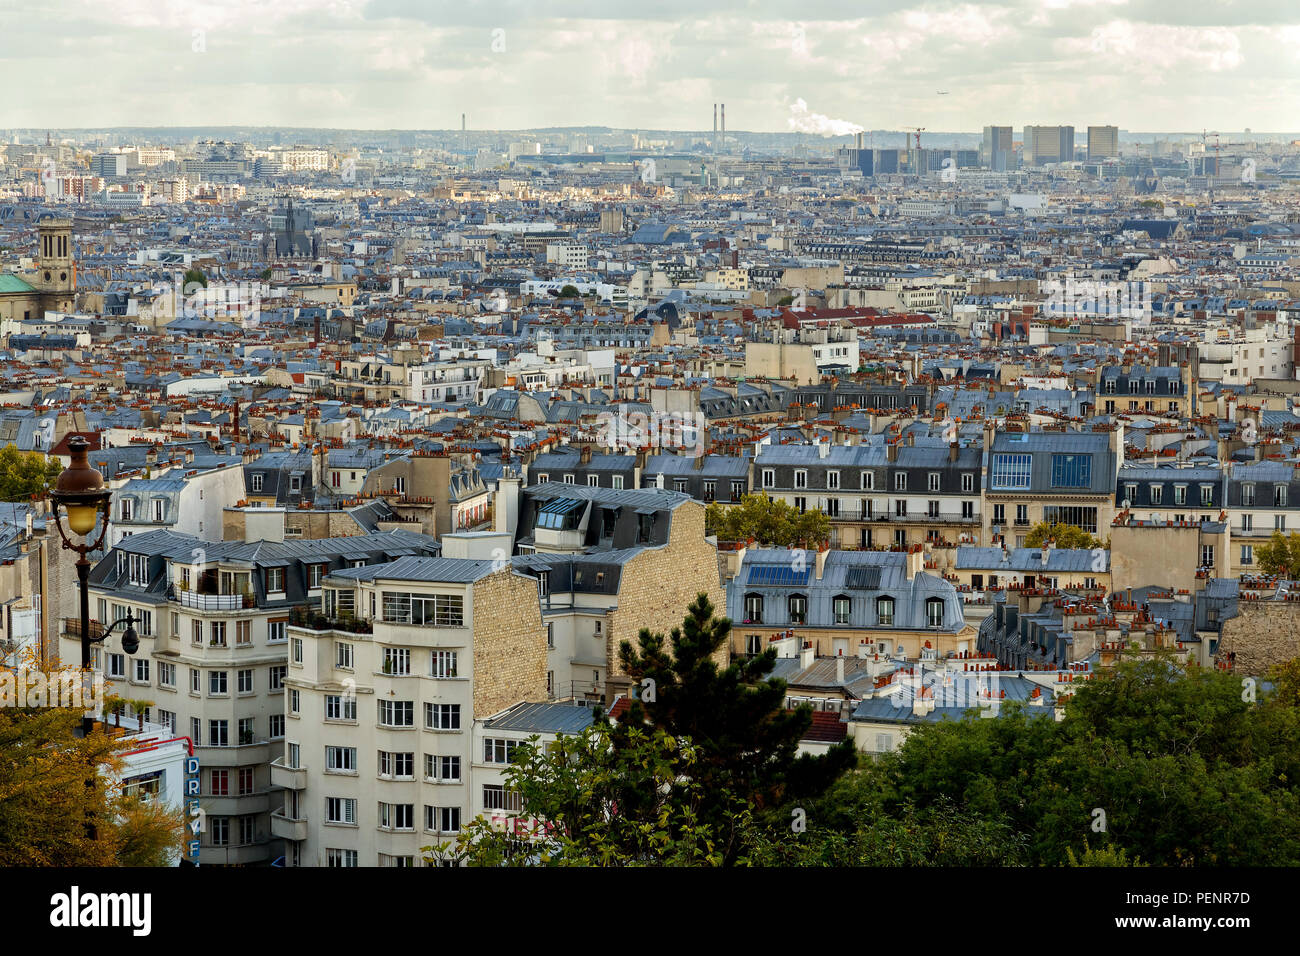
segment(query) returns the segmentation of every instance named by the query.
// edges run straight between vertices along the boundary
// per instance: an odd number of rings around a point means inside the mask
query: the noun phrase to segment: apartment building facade
[[[285,737],[284,683],[289,653],[288,623],[293,612],[321,595],[323,577],[332,571],[386,561],[392,553],[433,554],[437,546],[426,536],[400,531],[294,543],[258,541],[209,542],[170,531],[154,531],[126,538],[90,571],[92,628],[133,614],[141,648],[132,657],[121,652],[121,630],[92,650],[92,665],[105,673],[109,694],[151,702],[145,717],[192,741],[202,768],[200,801],[207,827],[201,838],[205,864],[263,864],[282,855],[270,825],[273,787],[269,768]],[[61,650],[62,660],[79,660],[79,621],[65,620]]]
[[[546,701],[546,632],[538,605],[536,581],[515,571],[508,562],[462,558],[407,557],[377,565],[336,572],[324,579],[321,609],[289,627],[288,667],[284,695],[288,724],[282,752],[271,765],[272,780],[284,788],[284,802],[270,817],[271,832],[285,841],[286,866],[419,866],[422,846],[453,842],[463,825],[484,809],[483,790],[475,792],[473,768],[484,743],[474,727],[518,703]],[[509,809],[504,795],[489,810]]]
[[[981,531],[981,449],[923,437],[917,441],[910,432],[905,439],[865,445],[769,445],[760,449],[753,463],[757,489],[802,511],[820,508],[830,519],[832,527],[831,547],[860,549],[907,548],[920,543],[978,544]]]

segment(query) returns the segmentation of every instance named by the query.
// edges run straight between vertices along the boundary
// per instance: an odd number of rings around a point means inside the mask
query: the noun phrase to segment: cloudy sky
[[[1300,128],[1300,3],[1295,0],[1011,0],[1000,2],[689,0],[207,0],[0,0],[0,58],[8,89],[0,114],[0,127],[78,127],[239,124],[357,128],[457,128],[464,111],[473,129],[581,125],[686,129],[711,128],[713,102],[726,101],[728,129],[775,131],[923,126],[933,130],[977,130],[985,124],[1114,124],[1128,130],[1295,130]]]

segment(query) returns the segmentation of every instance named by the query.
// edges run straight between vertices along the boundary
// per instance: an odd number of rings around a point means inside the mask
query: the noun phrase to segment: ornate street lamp
[[[108,524],[107,506],[112,496],[101,474],[89,465],[87,455],[91,444],[81,436],[75,436],[68,443],[72,463],[59,475],[55,488],[50,494],[55,522],[65,549],[73,550],[79,555],[76,565],[79,583],[81,663],[84,674],[90,674],[90,644],[104,642],[120,624],[125,626],[121,641],[123,651],[131,656],[138,650],[139,642],[133,625],[135,620],[131,614],[105,627],[95,636],[91,635],[89,608],[89,573],[91,565],[88,554],[102,547]],[[89,735],[93,729],[94,718],[83,714],[83,735]],[[60,516],[60,506],[66,512],[68,531],[64,529]],[[89,540],[98,523],[101,529],[94,541]],[[69,531],[80,541],[69,538]]]

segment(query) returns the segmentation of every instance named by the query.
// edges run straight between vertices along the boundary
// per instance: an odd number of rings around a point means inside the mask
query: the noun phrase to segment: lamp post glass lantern
[[[91,669],[91,644],[104,642],[120,625],[126,625],[121,640],[123,652],[134,655],[139,643],[134,626],[135,619],[129,611],[126,617],[105,626],[101,625],[92,637],[89,609],[89,574],[91,565],[89,554],[102,548],[108,523],[107,507],[112,493],[105,485],[103,476],[88,463],[89,442],[81,436],[74,436],[68,444],[72,462],[60,475],[50,496],[54,518],[64,547],[79,554],[76,564],[79,586],[80,610],[79,631],[83,680],[88,680]],[[86,712],[82,721],[83,734],[92,733],[94,718]],[[68,528],[64,528],[60,513],[61,509],[66,515]],[[92,540],[97,525],[100,531]]]

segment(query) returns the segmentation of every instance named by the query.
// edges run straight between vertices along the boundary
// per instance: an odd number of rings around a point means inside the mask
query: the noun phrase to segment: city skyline
[[[5,61],[20,74],[60,76],[60,82],[33,83],[0,114],[2,126],[89,128],[192,125],[316,126],[349,129],[456,129],[464,112],[472,129],[523,130],[574,124],[653,129],[707,130],[714,102],[728,103],[728,130],[851,134],[860,128],[978,129],[981,124],[1106,123],[1137,130],[1159,116],[1170,131],[1233,127],[1275,133],[1273,116],[1295,115],[1300,104],[1300,17],[1285,3],[1226,3],[1207,10],[1156,2],[883,3],[854,18],[825,1],[804,5],[798,19],[786,19],[775,6],[731,3],[700,10],[677,0],[648,9],[609,10],[578,0],[445,7],[398,0],[297,0],[270,8],[248,0],[222,4],[125,2],[106,10],[80,0],[54,0],[36,21],[17,8],[0,10],[0,24],[11,41]]]

